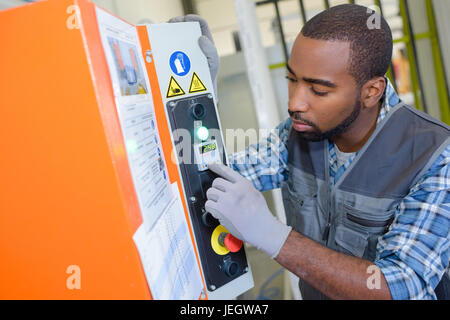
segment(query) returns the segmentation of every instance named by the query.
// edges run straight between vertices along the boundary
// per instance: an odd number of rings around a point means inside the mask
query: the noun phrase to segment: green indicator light
[[[207,127],[201,126],[196,129],[196,136],[199,140],[204,141],[206,141],[209,137],[209,131]]]

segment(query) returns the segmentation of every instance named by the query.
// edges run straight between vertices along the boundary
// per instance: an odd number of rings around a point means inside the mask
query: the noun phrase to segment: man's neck
[[[366,143],[369,140],[376,128],[377,122],[378,117],[382,106],[382,101],[380,101],[378,107],[379,108],[365,108],[361,111],[360,115],[354,123],[349,128],[345,133],[336,136],[331,139],[336,145],[340,151],[347,153],[353,153],[359,151]]]

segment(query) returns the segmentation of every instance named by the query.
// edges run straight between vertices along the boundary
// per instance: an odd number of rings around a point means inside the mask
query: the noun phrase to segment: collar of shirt
[[[354,153],[342,166],[338,166],[338,163],[336,151],[337,146],[332,142],[328,140],[329,146],[329,158],[330,184],[330,188],[333,187],[345,171],[350,165],[356,156],[357,156],[358,152]],[[377,125],[383,120],[393,107],[397,105],[400,101],[400,100],[393,86],[389,79],[385,78],[387,83],[387,85],[383,97],[383,103],[377,121]]]

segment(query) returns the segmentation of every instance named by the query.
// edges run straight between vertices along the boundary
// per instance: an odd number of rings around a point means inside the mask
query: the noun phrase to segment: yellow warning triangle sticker
[[[192,78],[189,90],[189,93],[192,93],[206,91],[207,89],[198,76],[194,71]]]
[[[171,98],[173,97],[185,95],[185,92],[178,83],[172,75],[171,78],[169,82],[168,90],[167,91],[166,98]]]

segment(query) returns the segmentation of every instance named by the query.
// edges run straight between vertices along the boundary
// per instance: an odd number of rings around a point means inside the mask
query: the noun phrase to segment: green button
[[[197,138],[202,141],[206,141],[209,137],[209,129],[203,126],[197,128],[195,133]]]

